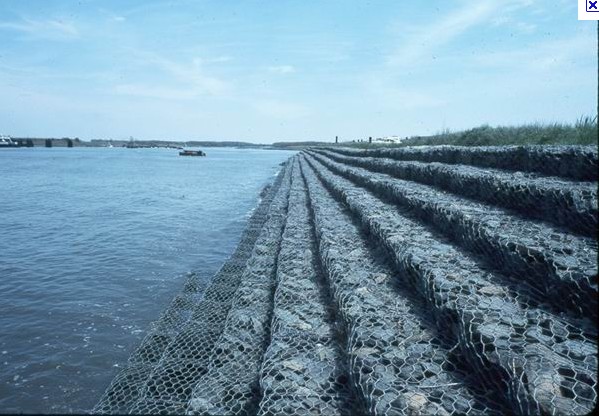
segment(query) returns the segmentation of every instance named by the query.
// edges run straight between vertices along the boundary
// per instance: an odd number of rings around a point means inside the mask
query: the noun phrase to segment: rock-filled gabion
[[[554,226],[528,221],[500,208],[491,207],[445,192],[441,192],[430,186],[416,184],[387,175],[345,165],[322,157],[315,156],[334,172],[368,188],[377,195],[409,210],[412,215],[431,225],[465,248],[481,255],[483,261],[487,261],[515,280],[525,279],[532,289],[531,293],[538,293],[538,302],[553,296],[553,304],[571,309],[575,313],[596,317],[597,311],[593,301],[597,296],[597,286],[592,278],[597,275],[597,259],[590,255],[570,256],[570,251],[590,254],[597,251],[597,242],[591,238],[580,237],[563,231]],[[467,184],[462,184],[461,188],[468,189]]]
[[[375,172],[387,173],[397,178],[434,186],[470,198],[518,211],[523,215],[552,222],[559,226],[569,227],[572,231],[587,236],[594,236],[597,229],[597,203],[596,184],[592,182],[581,182],[577,183],[559,178],[540,177],[534,174],[508,172],[495,169],[483,169],[470,166],[415,162],[400,162],[392,159],[363,157],[348,157],[332,152],[321,152],[337,162],[365,168]]]
[[[226,319],[247,264],[254,252],[255,246],[265,224],[274,213],[275,207],[285,203],[289,175],[279,174],[273,186],[264,193],[264,197],[250,219],[236,250],[215,276],[207,289],[203,291],[194,284],[195,276],[191,276],[183,290],[147,335],[138,349],[132,354],[127,365],[115,378],[91,413],[109,413],[113,414],[142,413],[180,414],[185,412],[193,390],[199,378],[206,373],[216,341],[221,337]],[[189,294],[189,289],[199,298],[194,302],[188,302],[181,306],[176,300]],[[172,325],[173,319],[179,325]]]
[[[274,312],[272,320],[270,344],[264,354],[260,382],[262,394],[259,413],[265,415],[292,414],[306,414],[317,408],[319,414],[335,415],[350,414],[357,406],[349,381],[346,358],[343,353],[345,345],[339,342],[344,338],[337,332],[330,296],[319,267],[314,231],[311,225],[306,188],[298,165],[293,168],[287,220],[282,238],[277,271],[277,287],[274,297]]]
[[[574,179],[580,181],[596,181],[599,168],[597,146],[576,146],[552,145],[550,146],[482,146],[471,147],[449,146],[424,146],[400,148],[381,148],[369,150],[360,150],[348,148],[335,148],[338,153],[350,155],[381,157],[407,161],[438,162],[446,164],[453,164],[468,165],[512,171],[539,173],[543,175]]]
[[[256,412],[260,396],[259,383],[259,372],[265,350],[268,344],[273,307],[273,296],[276,285],[275,279],[283,229],[288,208],[291,168],[285,172],[284,186],[280,189],[271,207],[268,218],[256,243],[253,253],[241,278],[241,283],[236,293],[221,335],[214,346],[206,374],[197,383],[189,400],[188,412],[192,414],[214,414],[219,415],[252,414]]]
[[[589,231],[596,227],[597,201],[596,150],[580,147],[523,147],[467,149],[447,146],[437,148],[360,150],[337,148],[308,150],[289,160],[254,213],[235,253],[208,284],[194,273],[92,410],[96,413],[231,414],[243,415],[306,414],[438,415],[485,414],[588,414],[597,403],[597,239]],[[529,212],[535,205],[541,212],[558,212],[547,216]]]

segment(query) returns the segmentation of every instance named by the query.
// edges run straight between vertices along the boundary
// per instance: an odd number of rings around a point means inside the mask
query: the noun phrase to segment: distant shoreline
[[[13,137],[12,141],[18,145],[13,147],[118,147],[141,148],[168,148],[191,147],[224,147],[247,148],[271,148],[273,145],[262,144],[258,144],[236,141],[177,141],[155,140],[116,140],[102,139],[87,141],[82,140],[78,138],[41,138],[19,137]]]
[[[471,147],[517,145],[524,146],[547,145],[597,145],[598,123],[596,116],[583,116],[575,124],[562,124],[558,123],[548,124],[534,123],[515,126],[503,126],[493,127],[485,125],[466,130],[453,132],[447,131],[428,136],[415,136],[402,138],[398,136],[383,138],[372,137],[347,140],[330,139],[332,141],[280,141],[269,144],[258,144],[240,141],[192,140],[188,141],[140,140],[131,139],[125,140],[97,139],[86,141],[77,138],[14,138],[3,136],[18,144],[18,147],[111,147],[150,148],[209,147],[223,147],[265,149],[301,150],[311,147],[333,146],[361,148],[375,148],[447,145]]]
[[[185,142],[177,141],[147,140],[137,140],[133,141],[121,140],[100,140],[84,141],[77,138],[73,139],[69,138],[11,138],[14,144],[6,146],[0,146],[0,149],[7,148],[30,148],[34,147],[49,148],[68,148],[73,147],[84,148],[128,148],[132,149],[149,148],[181,149],[185,148],[194,147],[210,148],[214,147],[244,149],[285,150],[300,150],[310,146],[316,146],[324,144],[319,142],[309,143],[289,143],[289,145],[281,145],[280,143],[270,144],[256,144],[244,142],[236,142],[226,141],[222,142],[212,141],[189,141]]]

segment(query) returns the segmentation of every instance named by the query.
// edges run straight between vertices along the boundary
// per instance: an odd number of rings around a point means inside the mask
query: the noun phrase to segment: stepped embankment
[[[256,208],[235,252],[208,284],[193,274],[91,411],[95,413],[127,413],[272,415],[277,414],[375,415],[588,414],[597,404],[597,148],[579,146],[469,148],[444,146],[412,148],[363,150],[336,147],[308,149],[289,159]]]

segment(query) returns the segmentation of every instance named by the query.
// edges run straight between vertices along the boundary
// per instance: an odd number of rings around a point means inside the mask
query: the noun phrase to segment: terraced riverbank
[[[93,413],[281,414],[586,414],[596,406],[597,390],[597,149],[558,146],[543,148],[468,148],[444,147],[369,151],[337,148],[307,150],[289,160],[255,212],[235,252],[205,289],[193,275],[106,391]]]

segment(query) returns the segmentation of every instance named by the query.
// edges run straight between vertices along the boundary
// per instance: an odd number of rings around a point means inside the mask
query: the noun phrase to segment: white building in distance
[[[401,142],[406,139],[399,136],[385,136],[387,137],[377,138],[373,139],[373,142],[390,143],[401,143]]]

